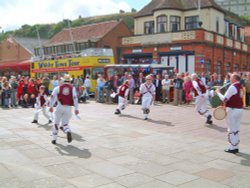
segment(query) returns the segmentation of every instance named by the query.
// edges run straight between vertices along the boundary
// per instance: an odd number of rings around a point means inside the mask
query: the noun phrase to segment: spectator
[[[91,80],[90,80],[88,75],[87,75],[84,82],[84,85],[86,89],[86,91],[89,97],[91,86],[92,88]]]
[[[185,93],[185,100],[187,104],[190,104],[191,100],[192,102],[192,98],[193,98],[191,93],[193,88],[192,83],[191,77],[190,76],[186,76],[188,77],[185,77],[184,86],[183,84],[183,89]],[[201,80],[203,82],[204,86],[205,86],[204,82]]]
[[[134,93],[135,85],[135,81],[132,75],[128,75],[129,85],[129,103],[132,104],[134,103]]]
[[[55,88],[58,86],[59,86],[59,82],[57,78],[57,76],[53,76],[53,79],[51,83],[52,85],[52,92],[54,89]]]
[[[10,107],[11,93],[11,87],[8,81],[6,81],[5,83],[4,81],[3,88],[3,93],[2,93],[4,101],[3,105],[5,108],[9,108]]]
[[[156,78],[154,81],[154,83],[156,90],[155,102],[156,101],[160,101],[161,99],[162,85],[162,81],[160,77],[161,77],[159,73],[158,75],[157,73]]]
[[[42,85],[46,86],[45,87],[45,92],[48,96],[50,94],[49,90],[50,80],[47,73],[46,75],[45,73],[45,75],[42,80]]]
[[[182,104],[182,100],[183,84],[183,79],[181,79],[181,74],[177,74],[177,78],[176,79],[175,78],[173,82],[174,84],[174,105]]]
[[[17,107],[17,93],[18,83],[15,76],[12,76],[10,80],[11,90],[11,106],[13,107]]]
[[[171,80],[169,79],[169,75],[165,75],[165,77],[162,81],[162,92],[163,96],[162,99],[164,104],[166,101],[166,96],[168,101],[167,102],[168,104],[170,101],[170,90]]]
[[[246,106],[249,107],[250,105],[250,73],[248,73],[246,83],[245,85],[246,89]]]
[[[113,88],[113,79],[110,77],[109,76],[107,83],[106,81],[104,88],[105,86],[105,88],[106,97],[105,102],[109,104],[111,103],[110,93],[111,95]]]
[[[102,75],[99,77],[99,79],[97,85],[98,98],[98,102],[100,103],[104,103],[104,91],[105,81]]]

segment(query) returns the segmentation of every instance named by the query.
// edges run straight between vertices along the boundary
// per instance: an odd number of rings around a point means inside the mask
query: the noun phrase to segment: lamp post
[[[198,0],[198,13],[199,17],[198,18],[198,24],[200,29],[202,25],[202,22],[200,18],[201,14],[200,11],[201,13],[201,0]]]

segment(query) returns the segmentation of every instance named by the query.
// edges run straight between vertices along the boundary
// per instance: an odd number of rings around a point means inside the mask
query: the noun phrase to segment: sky
[[[76,19],[80,16],[85,17],[109,14],[114,13],[119,13],[119,10],[123,10],[129,13],[133,7],[138,11],[149,3],[152,0],[0,0],[0,31],[7,31],[17,29],[26,24],[30,25],[39,24],[52,23],[56,23],[64,19]]]

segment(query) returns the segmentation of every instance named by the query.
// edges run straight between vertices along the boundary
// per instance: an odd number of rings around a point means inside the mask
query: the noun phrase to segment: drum
[[[213,108],[215,108],[223,104],[223,103],[220,99],[218,95],[214,92],[214,96],[213,96],[210,98],[209,99],[210,103]],[[226,85],[220,88],[221,93],[224,94],[225,94],[230,85],[229,83],[228,85]],[[211,89],[215,91],[218,87],[219,89],[219,86],[218,86],[216,86]]]
[[[226,110],[224,106],[220,106],[218,107],[213,111],[213,115],[215,119],[219,120],[223,120],[227,115],[227,114]]]

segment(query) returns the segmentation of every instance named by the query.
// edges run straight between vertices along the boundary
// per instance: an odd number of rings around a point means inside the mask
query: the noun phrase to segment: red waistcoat
[[[200,88],[197,88],[201,90],[200,91],[202,94],[206,93],[206,88],[203,83],[200,79],[197,79],[196,82],[198,83],[198,87]],[[198,93],[195,88],[194,91],[195,96],[198,96]]]
[[[119,96],[124,97],[125,97],[125,93],[128,88],[128,86],[126,85],[122,85],[119,90]]]
[[[45,100],[44,94],[39,94],[39,98],[41,107],[45,104],[46,101]]]
[[[226,107],[235,108],[243,108],[243,89],[240,83],[236,83],[235,85],[234,83],[234,87],[237,89],[237,93],[234,95],[229,99],[227,99],[226,103]]]
[[[73,98],[73,86],[69,84],[63,83],[65,84],[62,84],[59,88],[58,100],[60,101],[62,105],[72,106],[74,105]]]

